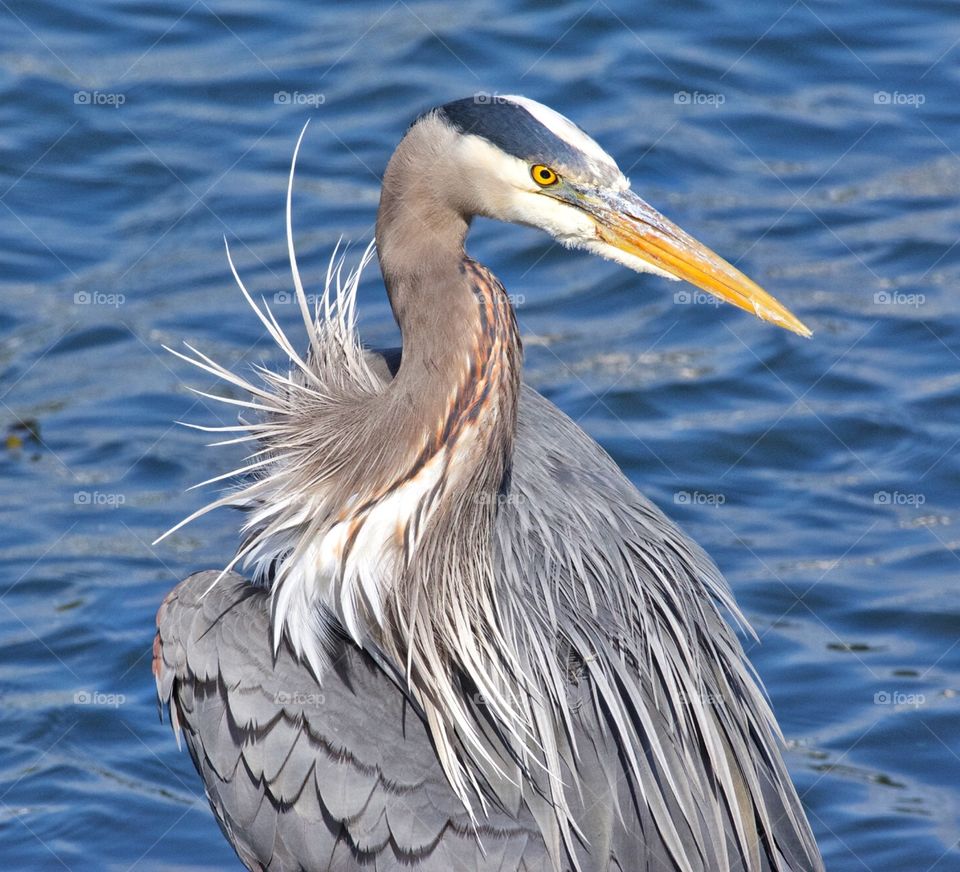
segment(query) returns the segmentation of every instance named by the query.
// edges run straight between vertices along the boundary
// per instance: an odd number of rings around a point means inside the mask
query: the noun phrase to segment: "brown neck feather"
[[[466,476],[474,486],[497,490],[511,461],[521,357],[516,321],[503,287],[491,272],[465,255],[464,242],[471,215],[443,192],[456,189],[456,182],[443,177],[444,130],[439,127],[422,131],[414,127],[392,157],[384,176],[376,233],[378,252],[390,302],[403,336],[402,366],[383,399],[389,410],[392,441],[409,449],[410,462],[395,466],[405,479],[446,446],[454,464],[473,462],[498,476]]]

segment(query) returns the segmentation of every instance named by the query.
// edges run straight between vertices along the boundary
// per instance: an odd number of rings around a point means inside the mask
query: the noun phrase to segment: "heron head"
[[[446,127],[445,171],[455,177],[443,179],[445,191],[455,190],[459,208],[466,216],[475,214],[543,229],[567,247],[583,248],[635,270],[686,281],[765,320],[807,337],[812,332],[781,304],[740,271],[664,217],[630,189],[630,184],[613,159],[573,122],[541,103],[519,96],[472,97],[451,102],[424,116]]]

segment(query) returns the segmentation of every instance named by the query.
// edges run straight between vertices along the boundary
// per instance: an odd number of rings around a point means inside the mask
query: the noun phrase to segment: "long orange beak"
[[[805,337],[811,337],[812,331],[778,301],[740,271],[678,227],[629,190],[610,196],[580,198],[579,206],[592,214],[596,220],[598,239],[678,279],[684,280],[762,319]]]

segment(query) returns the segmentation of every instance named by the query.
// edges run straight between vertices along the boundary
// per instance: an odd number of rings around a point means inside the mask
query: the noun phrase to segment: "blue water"
[[[282,229],[285,174],[296,135],[309,117],[295,202],[301,265],[315,288],[339,236],[363,246],[372,233],[380,172],[407,123],[423,108],[477,91],[527,94],[572,116],[616,156],[640,194],[771,289],[816,331],[807,342],[657,279],[563,250],[533,231],[478,221],[470,245],[515,294],[526,343],[526,377],[598,439],[642,489],[702,543],[725,571],[761,642],[747,644],[789,741],[788,762],[831,870],[960,870],[960,563],[957,497],[960,480],[960,212],[960,17],[953,3],[700,2],[658,3],[354,3],[335,9],[308,2],[3,2],[0,6],[0,604],[0,869],[234,869],[237,863],[214,823],[189,759],[157,719],[150,667],[153,615],[165,592],[192,570],[224,564],[236,543],[236,516],[215,514],[155,548],[148,543],[204,499],[185,488],[238,462],[240,450],[204,448],[202,434],[173,426],[176,419],[214,424],[222,414],[185,390],[211,384],[160,349],[186,340],[237,366],[277,359],[228,275],[221,238],[227,235],[248,285],[268,298],[289,288]],[[371,344],[397,338],[377,273],[371,269],[362,285],[362,329]],[[277,317],[295,332],[297,314],[279,298]]]

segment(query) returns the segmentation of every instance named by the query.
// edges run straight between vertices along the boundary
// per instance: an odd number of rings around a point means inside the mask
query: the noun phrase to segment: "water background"
[[[204,499],[187,486],[238,464],[240,449],[205,449],[202,434],[174,426],[175,419],[213,424],[228,417],[184,389],[213,383],[160,350],[185,340],[238,367],[278,360],[228,274],[221,237],[227,235],[244,278],[294,331],[283,235],[284,178],[296,136],[309,117],[295,202],[300,264],[313,291],[339,236],[361,248],[371,236],[381,172],[397,139],[419,110],[472,93],[525,93],[573,117],[617,158],[640,194],[786,301],[817,333],[806,342],[676,285],[561,249],[534,231],[477,221],[469,247],[514,293],[526,345],[526,377],[598,439],[640,487],[703,544],[721,565],[761,640],[747,645],[789,741],[788,761],[831,870],[960,870],[960,615],[957,499],[960,482],[960,215],[960,16],[953,2],[709,2],[479,3],[96,2],[0,0],[0,773],[0,868],[126,870],[237,868],[213,821],[189,758],[157,719],[149,666],[154,612],[165,593],[190,571],[224,564],[236,543],[236,516],[216,514],[156,548],[148,543]],[[378,273],[370,269],[361,292],[362,332],[371,344],[397,341]]]

